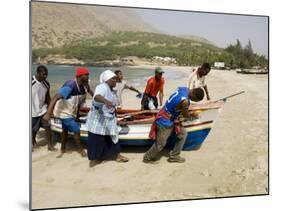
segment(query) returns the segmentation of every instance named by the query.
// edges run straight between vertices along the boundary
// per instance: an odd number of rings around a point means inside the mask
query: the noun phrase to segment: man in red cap
[[[65,151],[66,139],[68,135],[68,131],[74,133],[74,138],[77,145],[79,153],[84,157],[86,155],[85,151],[81,145],[80,138],[80,129],[79,124],[75,121],[78,117],[79,111],[79,107],[85,102],[86,98],[86,90],[89,94],[93,95],[88,82],[89,78],[89,70],[84,67],[78,67],[76,70],[76,76],[75,78],[64,83],[64,85],[59,89],[57,93],[52,99],[48,107],[47,113],[43,117],[44,120],[49,121],[52,114],[54,113],[54,116],[60,118],[62,125],[63,130],[61,140],[61,152],[64,153]]]

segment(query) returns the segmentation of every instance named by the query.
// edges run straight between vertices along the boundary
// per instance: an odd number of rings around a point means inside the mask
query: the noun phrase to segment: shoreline
[[[132,203],[148,201],[159,201],[247,195],[268,194],[268,75],[248,75],[238,74],[233,71],[212,70],[206,78],[211,100],[219,99],[244,89],[244,94],[229,99],[207,138],[200,149],[196,151],[183,151],[180,155],[186,158],[186,162],[182,164],[167,163],[167,156],[169,152],[165,150],[157,165],[142,164],[142,157],[148,147],[130,147],[122,148],[121,152],[131,160],[127,163],[121,165],[113,161],[106,161],[89,170],[87,159],[83,158],[75,151],[75,147],[70,141],[67,147],[68,151],[63,157],[58,157],[59,152],[48,152],[43,131],[39,131],[38,142],[43,144],[32,153],[32,183],[33,209],[51,207]],[[164,102],[177,86],[186,84],[186,77],[176,80],[167,81],[164,91]],[[133,92],[126,90],[124,94],[127,108],[136,108],[140,103]],[[186,71],[185,67],[178,67],[178,71]],[[56,147],[60,148],[60,143],[56,143]],[[61,198],[62,194],[68,197]]]
[[[170,74],[169,77],[171,77],[171,71],[175,72],[175,74],[179,73],[184,77],[180,79],[187,79],[187,78],[191,72],[191,71],[193,67],[187,66],[170,66],[166,65],[161,67],[165,72],[165,70],[169,70]],[[136,66],[130,66],[125,68],[128,68],[129,70],[140,69],[149,69],[153,70],[158,66],[150,65],[140,65]],[[64,82],[64,81],[60,82],[57,82],[53,84],[51,83],[52,84],[51,89],[51,97],[55,94],[58,88],[61,87]],[[146,81],[143,81],[143,83],[138,82],[138,84],[134,84],[134,83],[132,80],[129,84],[135,87],[143,92],[145,88],[146,84]],[[130,98],[135,98],[135,93],[127,90],[124,90],[123,92],[124,98],[126,94],[127,95],[130,102]],[[173,83],[174,79],[169,79],[166,77],[164,72],[164,77],[166,81],[166,85],[167,84]],[[91,87],[94,92],[95,87],[93,86],[91,86]],[[151,76],[154,74],[154,71],[152,71]],[[125,76],[125,81],[127,81],[128,82],[126,78],[126,74]],[[181,83],[181,85],[185,85],[185,83]],[[89,98],[88,94],[87,96],[87,100]],[[91,75],[90,78],[91,80]],[[92,76],[95,77],[97,76]],[[182,81],[184,80],[179,80]]]

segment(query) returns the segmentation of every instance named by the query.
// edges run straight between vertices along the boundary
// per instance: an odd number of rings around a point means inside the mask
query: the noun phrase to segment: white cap
[[[104,83],[110,79],[116,76],[116,74],[110,70],[105,70],[105,71],[101,73],[100,78],[100,83]]]

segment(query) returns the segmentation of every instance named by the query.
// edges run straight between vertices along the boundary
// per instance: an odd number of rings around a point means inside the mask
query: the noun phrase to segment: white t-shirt
[[[115,87],[112,89],[116,92],[117,98],[117,107],[122,107],[122,94],[123,90],[127,88],[128,86],[126,81],[122,80],[122,82],[117,82]]]
[[[50,87],[49,83],[45,80],[41,81],[41,82],[37,80],[35,76],[33,76],[32,79],[32,117],[36,117],[41,116],[47,112],[46,95]]]
[[[187,86],[189,89],[200,88],[200,87],[203,88],[206,84],[205,80],[205,76],[199,77],[197,73],[198,71],[198,69],[193,72],[191,74],[188,79],[188,83]]]
[[[115,92],[112,91],[107,83],[104,83],[100,84],[96,87],[95,92],[93,98],[93,105],[97,107],[103,111],[104,116],[109,117],[113,117],[115,114],[115,109],[117,102],[117,98]],[[111,102],[112,102],[113,106],[114,107],[108,108],[105,104],[101,103],[95,101],[94,98],[96,95],[100,95]]]

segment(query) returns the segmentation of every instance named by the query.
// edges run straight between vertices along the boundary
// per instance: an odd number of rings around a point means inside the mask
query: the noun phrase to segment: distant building
[[[224,69],[225,67],[225,63],[223,62],[215,62],[214,65],[214,67],[220,69]]]
[[[176,64],[177,63],[175,58],[169,57],[165,57],[155,56],[151,59],[154,61],[163,63],[168,64],[172,63]]]

